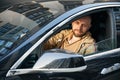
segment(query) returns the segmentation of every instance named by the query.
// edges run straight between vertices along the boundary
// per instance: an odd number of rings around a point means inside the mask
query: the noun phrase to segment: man
[[[89,30],[91,26],[91,18],[90,16],[86,16],[84,17],[83,17],[79,19],[72,22],[72,30],[64,30],[54,36],[49,39],[45,45],[45,49],[58,48],[59,48],[71,51],[77,53],[79,53],[83,55],[95,52],[96,51],[96,47],[94,46],[95,42],[95,41],[91,36],[91,32],[90,34]]]

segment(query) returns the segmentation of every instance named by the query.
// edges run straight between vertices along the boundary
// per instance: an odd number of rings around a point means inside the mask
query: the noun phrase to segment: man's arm
[[[55,48],[60,48],[62,44],[62,42],[65,36],[69,34],[70,31],[68,30],[63,30],[59,33],[58,33],[52,37],[44,44],[44,48],[45,50]]]
[[[93,44],[89,45],[85,50],[85,51],[84,55],[91,54],[97,51],[97,48],[94,42]]]

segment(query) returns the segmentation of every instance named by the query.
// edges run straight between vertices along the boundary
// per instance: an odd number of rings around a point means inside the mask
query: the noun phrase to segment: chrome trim
[[[61,62],[59,62],[59,65],[58,63],[56,68],[60,68],[58,67],[61,66],[63,62],[67,60],[69,60],[70,61],[72,57],[72,59],[75,58],[73,59],[80,57],[78,58],[82,58],[83,60],[83,56],[82,55],[74,54],[69,54],[71,53],[67,54],[66,54],[62,52],[63,53],[59,52],[55,51],[57,52],[52,52],[46,53],[40,57],[34,65],[33,68],[34,68],[38,69],[43,68],[49,64],[51,64],[51,62],[58,60],[61,60]],[[55,64],[54,62],[53,67]],[[80,65],[79,67],[81,67]],[[63,60],[64,58],[64,61]],[[57,62],[56,61],[56,63],[57,63]],[[68,61],[68,63],[69,63],[69,62]],[[80,63],[80,62],[79,61],[79,63]],[[67,67],[67,64],[66,65]],[[73,63],[73,65],[74,65],[74,64]],[[51,65],[51,66],[52,66],[53,65]],[[71,66],[71,68],[72,68],[72,67]],[[75,66],[75,68],[76,68],[76,67]],[[49,67],[49,69],[50,69],[50,68]]]
[[[44,73],[53,73],[53,72],[57,73],[64,72],[62,73],[67,72],[77,72],[85,70],[87,68],[86,64],[85,66],[75,68],[71,68],[67,69],[69,68],[56,69],[33,69],[35,68],[31,69],[17,69],[9,70],[7,74],[6,73],[6,77],[11,76],[17,75],[30,73],[34,73],[38,72],[41,73],[39,72]]]
[[[109,50],[109,51],[102,52],[92,55],[86,56],[84,57],[85,61],[89,60],[94,59],[96,58],[104,55],[104,56],[110,54],[108,55],[113,54],[117,53],[115,52],[120,52],[120,48],[116,48],[118,49]]]
[[[120,3],[116,3],[116,4],[109,3],[108,5],[104,3],[100,5],[95,5],[91,7],[93,8],[88,9],[88,8],[85,10],[80,11],[77,13],[71,16],[63,21],[51,30],[46,34],[39,40],[37,40],[39,41],[35,43],[23,56],[10,68],[12,69],[16,69],[27,56],[40,44],[51,34],[52,34],[55,29],[60,27],[70,20],[74,18],[76,16],[84,13],[92,10],[103,8],[112,7],[116,7],[120,6]],[[86,6],[88,6],[87,4]],[[84,6],[85,6],[85,5],[84,4]],[[89,5],[89,7],[90,7],[90,6]],[[103,53],[104,53],[104,52],[103,51]],[[93,56],[94,56],[94,55],[93,54]],[[88,58],[87,57],[87,59],[88,59]]]

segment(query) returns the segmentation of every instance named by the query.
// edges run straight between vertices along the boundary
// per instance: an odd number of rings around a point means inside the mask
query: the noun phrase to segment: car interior
[[[92,28],[91,26],[90,31],[92,35],[92,37],[96,40],[96,44],[98,48],[97,47],[98,51],[102,52],[101,51],[109,50],[113,48],[112,43],[111,45],[112,41],[112,40],[111,36],[112,38],[111,33],[112,35],[111,30],[111,26],[110,17],[111,17],[108,12],[109,11],[102,11],[94,13],[92,15]]]
[[[109,50],[113,48],[114,46],[112,44],[113,38],[112,40],[111,26],[112,26],[110,21],[111,17],[110,12],[109,14],[109,9],[103,9],[105,10],[100,10],[91,12],[87,14],[85,14],[82,16],[86,15],[90,15],[92,19],[92,24],[91,22],[92,25],[90,29],[90,31],[92,35],[93,38],[95,39],[96,43],[95,45],[97,46],[97,51],[95,52],[101,52]],[[73,21],[76,19],[78,19],[78,17],[74,19],[65,24],[58,30],[54,31],[54,33],[47,39],[46,40],[46,41],[52,36],[60,32],[61,30],[70,29],[72,28],[71,23]]]
[[[94,11],[89,14],[86,15],[90,15],[92,19],[92,24],[91,22],[92,25],[90,29],[90,31],[92,35],[93,38],[95,39],[97,48],[98,49],[97,52],[100,52],[112,49],[113,48],[115,47],[112,45],[113,38],[112,40],[112,36],[111,25],[112,27],[110,20],[111,22],[111,16],[109,12],[109,9],[104,9],[106,10]],[[72,25],[71,27],[71,23],[68,24],[68,23],[65,25],[63,26],[67,26],[61,29],[61,30],[66,29],[71,29]],[[74,20],[70,21],[71,22]]]

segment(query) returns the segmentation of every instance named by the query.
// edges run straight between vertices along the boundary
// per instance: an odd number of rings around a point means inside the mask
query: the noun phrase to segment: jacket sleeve
[[[58,33],[52,37],[44,44],[44,48],[45,50],[55,48],[60,48],[60,47],[65,36],[67,35],[68,31],[69,30],[63,30],[59,33]]]
[[[85,55],[90,54],[96,52],[97,49],[95,40],[90,36],[88,38],[84,40],[80,47],[79,52],[80,54]]]
[[[86,48],[85,51],[84,55],[91,54],[97,51],[97,48],[95,44],[94,43],[90,45],[88,45],[90,46]]]

